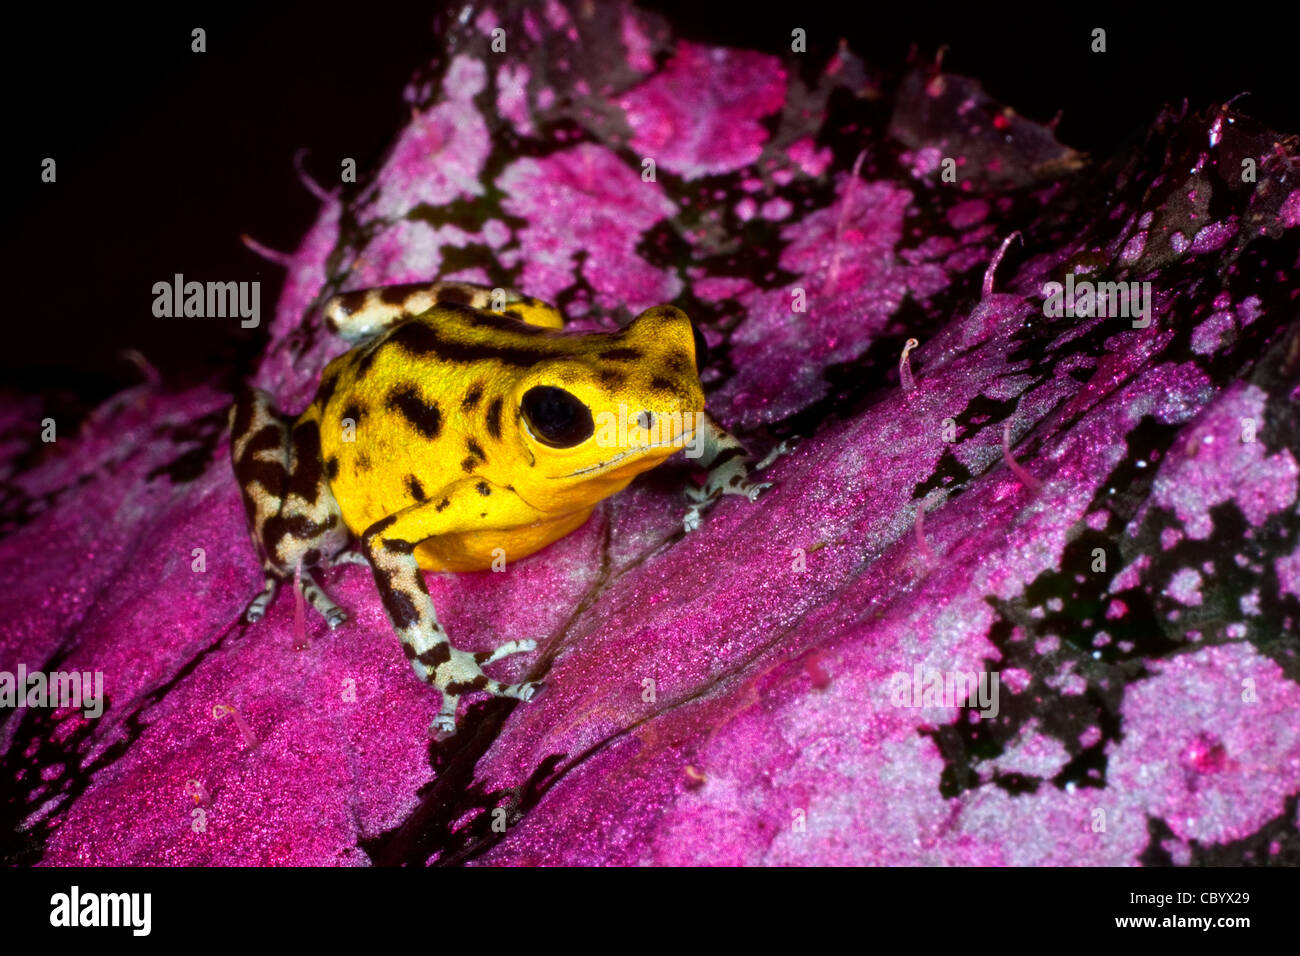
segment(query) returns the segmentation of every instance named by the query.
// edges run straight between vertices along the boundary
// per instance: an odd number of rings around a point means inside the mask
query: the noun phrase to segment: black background
[[[292,156],[306,147],[305,168],[327,187],[336,182],[340,159],[353,156],[364,180],[407,119],[400,91],[413,70],[441,49],[433,25],[439,4],[188,6],[163,11],[79,10],[46,3],[16,14],[3,58],[7,118],[3,256],[5,344],[0,361],[0,387],[38,394],[62,411],[78,411],[140,377],[120,352],[138,348],[173,388],[219,373],[227,379],[248,374],[279,295],[283,271],[243,247],[242,232],[275,249],[291,251],[317,215],[318,203],[299,183]],[[945,69],[979,78],[995,97],[1044,122],[1061,110],[1058,137],[1077,148],[1102,156],[1147,124],[1162,105],[1188,99],[1194,110],[1250,90],[1237,107],[1284,133],[1300,131],[1293,24],[1265,7],[1244,4],[1142,12],[1127,5],[1079,9],[945,5],[714,4],[699,1],[645,4],[670,16],[680,37],[776,52],[787,51],[792,27],[807,29],[811,56],[826,56],[843,37],[875,66],[900,71],[914,46],[926,57],[946,44]],[[170,321],[152,317],[152,286],[178,272],[197,280],[262,280],[262,328],[243,331],[236,322]],[[1095,25],[1107,29],[1108,53],[1092,55],[1089,36]],[[40,182],[41,160],[50,155],[58,161],[58,184]],[[208,53],[192,54],[190,30],[205,27]]]
[[[905,947],[930,950],[957,939],[1006,949],[1050,947],[1065,939],[1073,949],[1113,945],[1173,952],[1284,951],[1294,928],[1295,872],[1277,868],[1215,868],[1136,871],[1123,868],[970,868],[946,867],[725,869],[728,893],[717,893],[718,870],[678,868],[667,874],[648,868],[620,870],[552,868],[542,875],[513,868],[405,869],[339,868],[48,868],[0,869],[0,911],[8,944],[72,949],[95,948],[194,950],[198,939],[206,950],[316,949],[329,953],[367,952],[396,935],[393,928],[427,916],[439,951],[476,951],[512,938],[525,953],[562,938],[566,949],[580,954],[615,949],[642,920],[664,940],[725,940],[729,950],[770,949],[775,921],[746,904],[758,899],[780,900],[784,910],[807,923],[800,931],[811,942],[843,939],[859,925],[864,928],[864,949],[886,932]],[[51,928],[51,897],[75,884],[82,893],[151,892],[152,934],[139,939],[123,928]],[[1174,929],[1116,928],[1115,918],[1122,917],[1249,917],[1250,928]],[[1195,905],[1134,904],[1133,894],[1150,896],[1192,893]],[[1205,893],[1249,893],[1246,904],[1214,905],[1198,902]],[[671,895],[690,901],[689,905],[642,907],[636,901]]]

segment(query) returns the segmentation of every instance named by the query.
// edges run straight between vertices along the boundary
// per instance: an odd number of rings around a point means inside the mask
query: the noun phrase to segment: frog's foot
[[[772,482],[754,482],[750,480],[751,460],[737,440],[705,415],[703,464],[710,470],[702,487],[687,487],[686,496],[692,503],[683,517],[683,529],[689,533],[699,528],[704,510],[713,502],[725,495],[744,495],[752,504],[763,492],[772,487]],[[792,449],[791,442],[782,441],[753,470],[761,470]]]
[[[442,740],[456,732],[456,712],[461,695],[475,691],[482,691],[494,696],[528,701],[534,698],[542,687],[541,682],[525,682],[506,685],[492,679],[483,673],[481,666],[513,654],[535,650],[536,644],[533,640],[510,641],[491,651],[472,654],[454,649],[444,641],[436,643],[427,651],[413,658],[413,664],[422,664],[426,669],[425,680],[439,689],[443,697],[439,713],[430,726],[430,734]],[[441,661],[431,669],[427,669],[432,661]]]
[[[348,614],[336,605],[314,579],[313,573],[309,570],[305,570],[301,577],[303,595],[311,606],[324,617],[329,628],[335,630],[348,620]]]
[[[344,564],[355,564],[370,569],[370,564],[367,558],[361,553],[356,551],[348,550],[340,553],[333,558],[330,563],[331,568]]]
[[[243,621],[250,624],[255,623],[264,617],[267,608],[278,592],[280,581],[278,577],[268,573],[265,577],[264,589],[256,595],[248,605],[243,614]]]
[[[439,713],[430,724],[429,735],[438,740],[444,740],[455,735],[457,729],[456,714],[460,697],[444,691],[442,695],[442,703]],[[491,682],[487,686],[480,688],[502,697],[509,697],[525,701],[531,700],[539,694],[544,685],[540,682],[530,682],[504,686]]]
[[[347,612],[338,607],[314,579],[314,575],[310,569],[304,569],[301,579],[302,592],[305,599],[325,620],[331,630],[336,629],[349,619]],[[279,575],[268,570],[265,573],[263,590],[256,595],[247,607],[243,615],[243,620],[250,624],[258,622],[265,616],[266,610],[277,594],[283,579]]]
[[[787,440],[778,444],[758,464],[753,464],[738,443],[732,448],[723,450],[712,463],[707,479],[702,487],[688,489],[688,497],[700,504],[719,498],[723,495],[743,495],[752,503],[765,491],[773,486],[771,482],[750,482],[750,472],[765,470],[782,455],[792,450],[794,444]]]
[[[744,495],[751,503],[755,502],[762,493],[773,486],[771,482],[754,483],[749,481],[745,461],[736,458],[735,462],[743,471],[720,475],[715,481],[713,476],[701,487],[688,487],[685,492],[687,498],[692,502],[683,516],[683,528],[688,533],[697,530],[700,526],[704,511],[723,495]]]

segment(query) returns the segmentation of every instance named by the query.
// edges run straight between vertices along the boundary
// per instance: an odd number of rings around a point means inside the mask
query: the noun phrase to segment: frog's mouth
[[[611,469],[620,462],[634,455],[638,455],[654,449],[675,446],[685,448],[688,444],[695,431],[685,432],[669,440],[657,443],[630,448],[612,458],[560,476],[553,476],[554,480],[558,480],[600,473]]]

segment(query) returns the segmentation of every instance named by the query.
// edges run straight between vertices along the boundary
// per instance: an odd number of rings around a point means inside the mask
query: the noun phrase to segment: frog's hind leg
[[[248,624],[260,620],[276,594],[284,573],[268,557],[261,529],[281,512],[285,490],[288,482],[288,422],[280,416],[268,393],[249,387],[240,393],[230,413],[231,451],[232,463],[245,509],[249,531],[256,551],[261,558],[264,574],[264,588],[247,606],[243,618]]]
[[[335,558],[347,549],[351,538],[324,473],[317,409],[313,405],[290,427],[288,445],[289,455],[288,476],[281,511],[262,529],[267,556],[288,575],[301,568],[299,579],[304,599],[324,618],[332,630],[348,620],[348,614],[336,605],[316,580],[315,569],[331,566]]]
[[[266,392],[250,387],[240,393],[229,415],[232,463],[243,501],[250,531],[259,554],[265,553],[257,531],[281,510],[288,479],[288,466],[289,423],[281,417]]]
[[[334,629],[347,620],[347,613],[338,608],[314,579],[311,570],[342,554],[350,539],[330,490],[321,477],[318,424],[307,415],[295,425],[280,415],[268,393],[248,387],[240,394],[231,412],[232,457],[254,545],[262,560],[265,584],[244,611],[244,620],[251,623],[261,620],[283,581],[292,578],[297,567],[309,572],[302,577],[304,596]]]
[[[552,305],[509,289],[497,289],[469,283],[445,281],[428,283],[416,283],[351,291],[334,296],[325,303],[323,314],[326,328],[351,343],[367,341],[397,324],[419,315],[439,304],[453,304],[501,314],[531,325],[547,328],[561,329],[564,325],[563,315]]]

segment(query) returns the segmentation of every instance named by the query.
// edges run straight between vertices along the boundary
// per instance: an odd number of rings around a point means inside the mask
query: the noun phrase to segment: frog
[[[752,456],[706,410],[700,375],[708,356],[705,339],[686,313],[671,304],[650,307],[614,331],[573,331],[556,306],[514,290],[446,280],[354,290],[329,297],[321,311],[322,324],[351,347],[326,365],[311,403],[298,416],[285,416],[267,391],[245,385],[229,411],[231,459],[264,583],[242,613],[246,625],[262,620],[284,581],[294,581],[304,599],[333,631],[350,617],[332,600],[319,579],[327,569],[353,563],[369,568],[385,613],[416,676],[441,692],[441,704],[428,732],[439,740],[456,734],[459,700],[473,691],[528,702],[542,691],[541,680],[504,684],[486,675],[484,668],[509,656],[537,650],[536,640],[518,637],[476,654],[454,647],[437,614],[422,573],[481,571],[529,556],[584,525],[598,504],[682,449],[705,473],[702,485],[688,485],[684,532],[699,528],[702,511],[727,494],[755,501],[772,483],[751,481]]]

